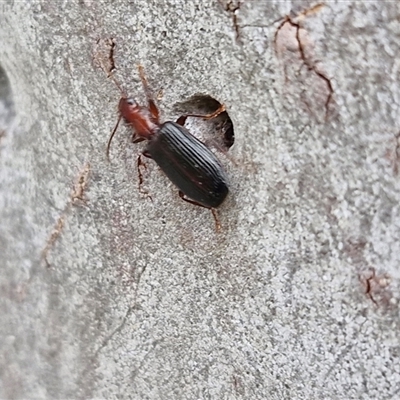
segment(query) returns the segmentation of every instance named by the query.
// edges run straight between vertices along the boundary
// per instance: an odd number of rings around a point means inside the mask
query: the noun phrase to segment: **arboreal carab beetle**
[[[148,144],[142,154],[154,160],[170,180],[177,186],[181,198],[190,203],[211,209],[216,222],[217,231],[220,227],[215,209],[221,205],[227,196],[229,191],[227,183],[227,176],[219,161],[206,145],[191,134],[183,125],[188,117],[194,117],[206,119],[214,118],[226,110],[223,104],[213,113],[207,115],[189,114],[182,115],[176,122],[169,121],[161,123],[159,119],[159,111],[152,97],[142,66],[139,66],[139,72],[147,99],[148,103],[147,107],[139,105],[133,98],[128,98],[121,89],[123,95],[119,102],[119,118],[107,144],[107,158],[109,154],[110,144],[122,118],[127,125],[133,128],[132,142],[136,143],[147,140]]]

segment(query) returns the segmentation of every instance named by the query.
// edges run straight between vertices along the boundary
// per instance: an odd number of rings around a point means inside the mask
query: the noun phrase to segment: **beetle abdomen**
[[[147,147],[147,151],[171,181],[189,198],[197,202],[206,207],[218,207],[225,199],[229,191],[225,172],[215,155],[201,142],[196,138],[185,128],[173,122],[167,122],[161,125],[160,129],[150,140]]]

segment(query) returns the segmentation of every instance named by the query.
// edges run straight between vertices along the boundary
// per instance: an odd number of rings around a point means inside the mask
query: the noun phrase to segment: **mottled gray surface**
[[[395,399],[400,397],[400,186],[398,170],[400,163],[400,7],[398,2],[331,2],[319,7],[307,1],[244,1],[225,10],[226,2],[145,0],[110,4],[85,0],[78,2],[2,2],[0,6],[0,248],[0,399]],[[150,160],[143,182],[153,201],[139,192],[135,161],[142,146],[129,144],[129,129],[121,128],[113,143],[110,166],[105,159],[105,144],[115,123],[119,91],[98,65],[107,63],[107,38],[115,38],[116,77],[128,92],[145,101],[135,65],[142,62],[155,93],[163,92],[159,104],[164,119],[177,118],[173,106],[195,94],[208,94],[225,103],[235,126],[236,139],[228,157],[220,155],[231,179],[231,195],[219,212],[223,231],[217,234],[210,211],[181,202],[174,188]],[[92,168],[84,191],[88,203],[70,202],[72,189],[86,163]],[[49,269],[40,257],[60,216],[65,225],[48,249]],[[371,298],[365,293],[373,268],[377,274],[369,282]]]

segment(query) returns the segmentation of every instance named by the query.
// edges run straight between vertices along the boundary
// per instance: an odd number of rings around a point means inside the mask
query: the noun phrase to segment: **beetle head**
[[[120,98],[119,105],[118,104],[119,116],[117,122],[110,136],[107,146],[106,154],[109,161],[109,153],[111,142],[122,118],[126,123],[130,124],[134,123],[140,113],[140,107],[136,101],[132,98],[128,98],[124,96]]]
[[[122,117],[123,118],[128,121],[136,114],[137,114],[139,110],[139,106],[137,102],[132,98],[130,98],[122,97],[119,102],[119,107],[118,105],[119,112]]]

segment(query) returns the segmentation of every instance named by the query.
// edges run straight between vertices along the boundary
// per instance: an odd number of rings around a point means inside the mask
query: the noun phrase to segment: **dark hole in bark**
[[[227,111],[224,111],[216,117],[209,120],[203,120],[200,118],[188,118],[188,122],[193,119],[193,125],[199,126],[202,125],[207,128],[202,129],[202,135],[201,139],[207,144],[213,145],[226,152],[234,143],[234,129],[232,121]],[[221,106],[220,102],[211,96],[207,95],[196,94],[187,100],[176,104],[174,108],[177,113],[186,114],[199,114],[204,115],[213,113]],[[194,134],[196,133],[192,131],[191,126],[188,126],[189,130]]]

